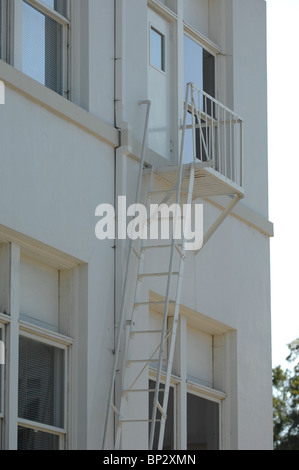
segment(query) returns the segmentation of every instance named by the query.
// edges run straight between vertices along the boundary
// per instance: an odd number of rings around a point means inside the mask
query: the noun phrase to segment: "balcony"
[[[188,170],[193,164],[195,173],[194,197],[205,197],[221,195],[237,195],[243,198],[242,151],[243,120],[235,113],[206,93],[189,83],[186,90],[184,121],[182,128],[182,140],[179,166],[162,168],[158,169],[156,173],[162,180],[170,185],[174,185],[177,178],[178,170],[181,166],[182,176],[182,193],[188,189]]]

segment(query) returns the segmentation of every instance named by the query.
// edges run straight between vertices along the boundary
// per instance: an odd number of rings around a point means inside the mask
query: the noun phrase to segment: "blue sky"
[[[268,103],[269,167],[269,201],[270,219],[274,224],[275,236],[271,241],[271,274],[272,296],[272,342],[273,366],[280,364],[286,366],[284,360],[288,353],[287,343],[299,337],[299,252],[298,236],[299,176],[299,149],[298,145],[299,123],[299,64],[298,57],[299,35],[299,0],[267,0],[268,20]]]

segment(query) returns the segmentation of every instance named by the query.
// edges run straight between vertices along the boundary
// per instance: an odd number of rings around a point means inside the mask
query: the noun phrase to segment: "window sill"
[[[32,101],[35,102],[49,110],[49,111],[70,122],[114,148],[119,147],[119,131],[112,126],[108,124],[51,90],[42,85],[13,67],[0,60],[0,79],[4,82],[7,87],[16,91]]]

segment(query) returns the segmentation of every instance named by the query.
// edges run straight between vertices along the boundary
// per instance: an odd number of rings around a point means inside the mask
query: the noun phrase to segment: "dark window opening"
[[[187,396],[187,450],[219,450],[219,404],[188,393]]]

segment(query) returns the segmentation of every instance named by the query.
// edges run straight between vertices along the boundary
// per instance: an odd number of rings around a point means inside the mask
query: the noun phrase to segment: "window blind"
[[[18,450],[59,450],[59,436],[50,434],[45,432],[37,431],[19,426],[18,431]]]
[[[22,71],[29,76],[49,88],[61,94],[62,94],[62,25],[57,22],[36,9],[23,0],[23,44],[22,67]]]
[[[20,337],[19,348],[19,396],[18,407],[19,417],[42,424],[63,428],[64,424],[64,351],[49,345],[24,337]]]

